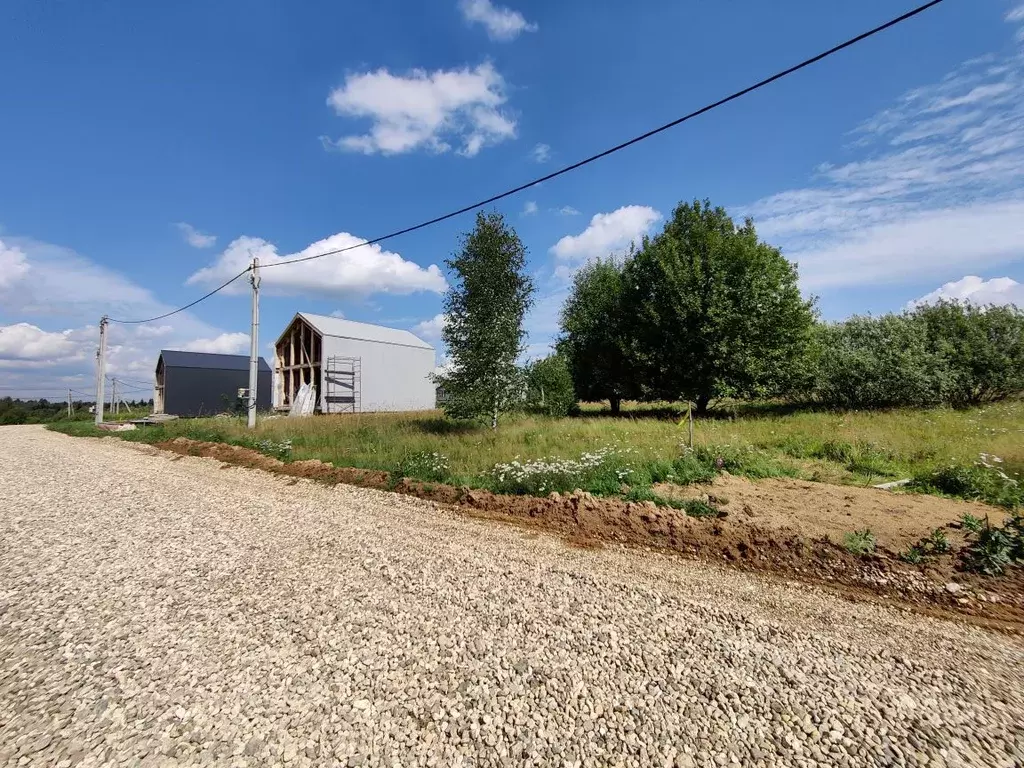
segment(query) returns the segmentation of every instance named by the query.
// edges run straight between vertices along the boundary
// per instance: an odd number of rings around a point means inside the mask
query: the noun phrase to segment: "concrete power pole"
[[[69,419],[72,417],[73,413],[72,397],[72,393],[71,389],[68,389],[68,410],[67,414]]]
[[[95,423],[98,425],[103,422],[104,404],[105,366],[106,334],[108,322],[108,318],[105,314],[100,321],[100,338],[99,347],[97,353],[97,381],[96,390]]]
[[[259,296],[259,286],[260,282],[258,258],[254,257],[252,263],[250,279],[252,287],[252,313],[250,339],[250,361],[249,384],[247,411],[247,425],[249,429],[254,429],[256,425],[257,391],[258,383],[258,360]]]

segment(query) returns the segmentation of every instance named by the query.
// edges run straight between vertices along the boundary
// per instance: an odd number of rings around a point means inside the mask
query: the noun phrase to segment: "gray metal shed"
[[[154,401],[154,413],[164,413],[184,417],[208,416],[233,410],[238,402],[238,390],[249,387],[249,356],[206,353],[172,350],[162,350],[157,362]],[[272,372],[266,361],[260,357],[258,368],[257,391],[257,410],[269,410],[271,405]]]
[[[435,408],[435,387],[431,379],[435,364],[434,347],[408,331],[315,314],[299,312],[276,341],[274,373],[274,407],[289,408],[302,384],[311,384],[316,388],[319,410],[324,413],[428,410]]]

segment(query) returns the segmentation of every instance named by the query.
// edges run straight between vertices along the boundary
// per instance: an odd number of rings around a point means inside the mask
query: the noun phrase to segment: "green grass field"
[[[264,418],[252,434],[241,419],[223,418],[176,421],[117,436],[152,442],[181,437],[245,445],[289,460],[318,459],[340,466],[381,469],[420,479],[519,493],[544,493],[578,486],[603,494],[618,494],[622,486],[646,487],[666,479],[682,483],[705,479],[718,468],[754,477],[793,476],[822,481],[866,485],[904,478],[921,477],[950,466],[987,476],[1001,469],[1010,479],[1024,478],[1024,401],[1014,400],[969,410],[938,409],[861,412],[779,412],[769,405],[737,407],[694,422],[694,451],[688,451],[685,412],[668,406],[636,406],[618,417],[589,406],[576,418],[558,419],[527,415],[507,416],[496,433],[485,427],[453,422],[438,412],[323,416],[300,419]],[[977,491],[969,480],[927,489],[984,498],[991,493]],[[75,434],[97,434],[87,423],[55,424],[56,429]],[[995,470],[976,467],[984,453]],[[998,502],[1013,505],[1019,497],[1019,490]]]

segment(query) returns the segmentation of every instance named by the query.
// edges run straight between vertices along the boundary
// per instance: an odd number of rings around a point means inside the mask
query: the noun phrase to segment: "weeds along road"
[[[654,765],[994,765],[1020,765],[1024,759],[1024,656],[1021,640],[863,604],[702,564],[636,552],[572,550],[556,539],[458,516],[417,500],[347,487],[328,488],[194,458],[179,459],[118,441],[74,439],[31,427],[0,427],[0,765]]]

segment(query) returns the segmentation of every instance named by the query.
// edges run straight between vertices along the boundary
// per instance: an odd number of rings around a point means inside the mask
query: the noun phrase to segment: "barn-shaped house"
[[[435,364],[434,347],[407,331],[309,313],[299,312],[275,343],[274,407],[289,408],[303,384],[310,384],[316,389],[318,411],[328,413],[429,410],[435,408],[435,386],[431,379]]]
[[[239,389],[249,390],[249,356],[205,353],[171,350],[162,350],[157,362],[154,401],[154,412],[186,417],[208,416],[236,410],[239,400]],[[272,372],[266,361],[260,357],[257,384],[257,410],[269,411],[271,404]]]

